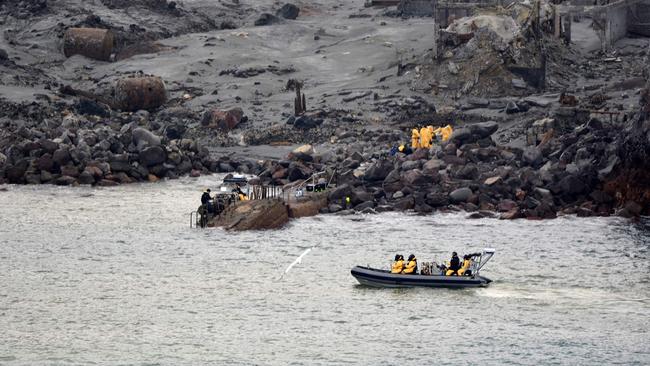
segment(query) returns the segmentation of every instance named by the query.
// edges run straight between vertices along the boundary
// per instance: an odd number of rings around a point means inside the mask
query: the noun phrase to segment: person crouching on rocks
[[[417,260],[414,254],[411,254],[408,259],[408,261],[403,271],[401,272],[404,274],[416,274],[418,273]]]

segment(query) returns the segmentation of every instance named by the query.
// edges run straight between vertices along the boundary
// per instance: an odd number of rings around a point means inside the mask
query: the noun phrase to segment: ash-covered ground
[[[505,218],[553,218],[559,213],[577,213],[582,216],[619,214],[627,216],[650,213],[648,156],[650,141],[648,114],[648,39],[627,37],[606,53],[600,51],[588,18],[574,24],[573,42],[568,45],[553,36],[547,3],[539,15],[526,3],[486,10],[480,16],[458,21],[439,32],[429,17],[404,17],[395,9],[364,7],[363,1],[298,1],[291,4],[268,1],[235,1],[0,0],[0,184],[88,184],[106,186],[139,181],[233,171],[258,175],[264,183],[283,185],[306,178],[321,170],[336,171],[340,182],[323,212],[373,212],[385,210],[414,210],[421,212],[464,209],[476,217],[494,216],[495,211]],[[78,54],[65,56],[66,32],[73,28],[109,29],[113,35],[110,60],[97,60]],[[166,99],[148,96],[146,108],[126,108],[120,80],[158,76],[164,83]],[[449,125],[456,129],[451,139],[409,155],[388,153],[394,145],[410,144],[412,128]],[[294,114],[295,86],[300,86],[306,102],[305,113]],[[340,204],[343,197],[351,197],[351,210]],[[291,153],[294,148],[305,143],[314,146]],[[137,105],[139,94],[125,98]]]

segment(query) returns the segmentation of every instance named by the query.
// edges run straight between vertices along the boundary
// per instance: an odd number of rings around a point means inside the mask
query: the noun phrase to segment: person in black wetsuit
[[[212,203],[212,198],[210,194],[211,190],[210,189],[206,189],[206,191],[202,194],[201,198],[201,202],[203,206],[204,206],[208,213],[214,213],[214,206]]]
[[[201,197],[201,204],[204,205],[208,204],[211,200],[212,199],[210,195],[211,190],[210,189],[206,189],[206,191],[204,191]]]
[[[460,260],[456,252],[452,252],[452,257],[450,261],[450,265],[446,273],[447,276],[456,275],[458,275],[458,271],[461,267],[460,262]]]

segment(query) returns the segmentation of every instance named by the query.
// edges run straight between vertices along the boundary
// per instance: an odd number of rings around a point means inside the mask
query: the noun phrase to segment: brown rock
[[[484,183],[486,185],[491,186],[501,181],[503,179],[499,176],[495,176],[497,177],[491,177],[486,179]]]
[[[209,127],[222,129],[223,130],[228,131],[233,129],[240,123],[244,120],[244,114],[242,108],[234,108],[226,111],[218,109],[206,112],[203,117],[202,124]]]
[[[513,209],[500,215],[499,219],[506,220],[511,220],[516,219],[521,217],[521,214],[518,208],[513,208]]]
[[[297,202],[289,202],[289,217],[294,218],[306,217],[313,216],[317,215],[322,208],[327,207],[327,196],[323,194],[305,197]]]
[[[79,176],[79,169],[76,167],[71,165],[61,166],[61,174],[64,176],[68,176],[76,178]]]
[[[275,229],[283,226],[289,221],[288,209],[284,202],[276,200],[253,200],[251,201],[239,201],[228,207],[214,221],[209,223],[210,226],[221,226],[229,230],[237,230],[235,231],[250,230]]]

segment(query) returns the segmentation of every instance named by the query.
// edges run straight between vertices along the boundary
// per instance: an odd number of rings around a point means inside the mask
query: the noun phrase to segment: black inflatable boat
[[[391,288],[400,287],[428,287],[455,288],[478,287],[486,287],[492,280],[479,275],[480,270],[494,254],[494,249],[485,249],[481,255],[472,264],[472,276],[446,276],[442,273],[429,275],[419,274],[393,274],[387,270],[377,269],[369,267],[355,266],[351,271],[352,276],[354,276],[360,284],[375,287],[387,287]]]

